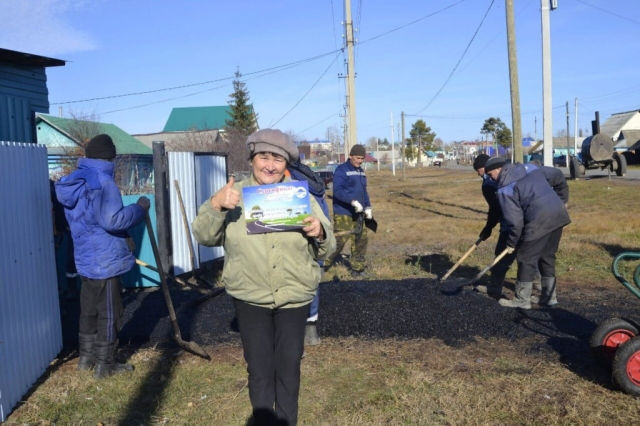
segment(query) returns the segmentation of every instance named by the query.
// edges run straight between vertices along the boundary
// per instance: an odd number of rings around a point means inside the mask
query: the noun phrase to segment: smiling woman
[[[249,391],[253,412],[252,417],[256,424],[270,424],[277,419],[287,424],[295,425],[297,421],[300,378],[300,362],[304,346],[304,335],[309,306],[316,293],[322,271],[317,261],[323,260],[335,250],[335,240],[331,224],[314,198],[310,197],[312,214],[303,219],[305,226],[301,229],[280,232],[250,233],[244,218],[245,200],[250,207],[252,201],[242,199],[243,189],[289,181],[285,174],[288,163],[297,160],[299,151],[289,136],[276,129],[263,129],[250,135],[247,140],[250,156],[252,174],[248,179],[237,182],[233,179],[201,206],[193,225],[193,232],[198,242],[207,246],[224,245],[225,257],[222,279],[227,292],[233,299],[249,375]],[[258,207],[253,214],[259,215]]]

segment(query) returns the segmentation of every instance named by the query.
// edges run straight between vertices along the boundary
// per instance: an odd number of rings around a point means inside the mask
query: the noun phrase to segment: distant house
[[[635,110],[631,111],[612,114],[600,127],[600,132],[609,135],[614,141],[618,140],[621,132],[625,130],[640,130],[640,110]]]
[[[600,133],[602,133],[610,136],[614,142],[614,146],[616,150],[621,151],[627,150],[635,144],[639,139],[634,139],[637,132],[640,132],[640,110],[634,110],[632,111],[612,114],[603,125],[600,126]]]
[[[163,132],[179,132],[192,131],[215,130],[221,131],[225,128],[227,120],[231,119],[230,113],[231,107],[227,105],[225,106],[187,107],[173,108],[164,127]]]
[[[45,67],[64,66],[66,61],[0,48],[0,141],[31,142],[36,142],[35,125],[35,112],[49,113],[48,91]]]
[[[36,114],[36,130],[38,143],[47,146],[50,176],[56,177],[67,172],[75,166],[77,158],[84,155],[84,146],[92,136],[103,133],[108,134],[113,140],[118,157],[116,159],[116,181],[124,194],[137,193],[144,190],[149,190],[153,182],[152,150],[135,138],[113,124],[57,117],[45,114]]]
[[[166,151],[215,151],[221,148],[219,144],[224,142],[224,129],[230,117],[231,106],[224,106],[186,107],[173,108],[166,122],[162,132],[132,135],[150,148],[153,142],[164,142]]]

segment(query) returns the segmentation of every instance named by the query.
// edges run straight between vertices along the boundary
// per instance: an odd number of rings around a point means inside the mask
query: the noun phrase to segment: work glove
[[[372,209],[371,207],[368,207],[364,209],[364,214],[366,219],[370,220],[373,218]]]
[[[515,248],[513,247],[508,247],[506,248],[507,254],[512,254],[515,250]]]
[[[352,200],[354,201],[351,201],[351,204],[354,208],[356,213],[360,213],[363,211],[363,207],[361,203],[356,200]]]
[[[479,239],[480,239],[483,241],[487,240],[491,235],[492,233],[492,229],[487,227],[484,227],[479,235]]]
[[[146,211],[148,211],[150,207],[150,201],[146,196],[142,196],[137,200],[137,204],[141,207]]]

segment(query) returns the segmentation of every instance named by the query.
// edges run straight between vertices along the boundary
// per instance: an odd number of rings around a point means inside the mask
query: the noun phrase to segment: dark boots
[[[556,281],[555,277],[542,277],[541,282],[541,295],[539,301],[539,305],[547,307],[552,307],[558,304],[556,289]]]
[[[97,378],[102,378],[110,376],[114,374],[131,371],[133,370],[133,366],[126,363],[120,363],[115,360],[116,342],[110,342],[96,341],[94,345],[96,362],[94,377]]]
[[[79,353],[78,365],[77,366],[78,370],[89,370],[93,368],[95,364],[94,346],[96,339],[97,334],[89,334],[79,333],[78,341],[79,341],[78,349]]]

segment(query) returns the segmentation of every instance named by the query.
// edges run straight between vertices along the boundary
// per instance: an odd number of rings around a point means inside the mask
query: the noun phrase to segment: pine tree
[[[237,135],[245,137],[257,130],[257,116],[254,114],[252,105],[250,103],[249,94],[246,88],[246,84],[240,80],[241,75],[240,71],[236,71],[233,83],[234,92],[230,96],[230,100],[228,103],[231,108],[229,112],[231,118],[225,121],[226,126],[225,130],[230,134]]]

